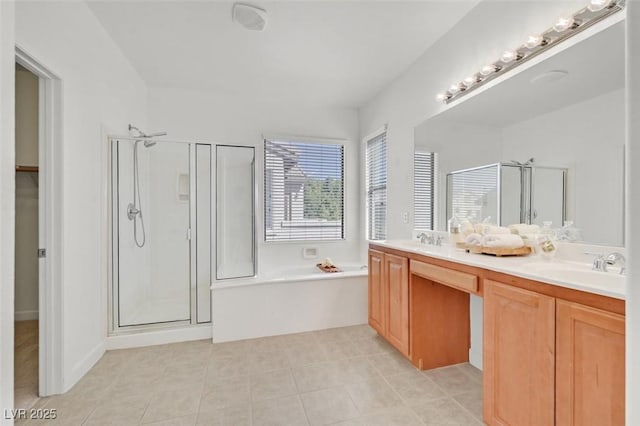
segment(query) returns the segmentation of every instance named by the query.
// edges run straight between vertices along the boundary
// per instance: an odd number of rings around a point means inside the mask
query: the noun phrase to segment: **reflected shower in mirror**
[[[446,194],[446,175],[455,171],[532,158],[545,168],[534,167],[530,178],[532,182],[530,197],[539,207],[543,201],[558,197],[565,190],[565,219],[580,227],[584,242],[620,246],[624,245],[624,142],[625,116],[624,21],[613,21],[589,37],[576,42],[544,60],[481,92],[475,93],[446,106],[444,111],[420,124],[415,130],[416,150],[438,153],[440,175],[438,193]],[[523,216],[519,203],[521,196],[520,173],[517,167],[503,168],[502,190],[515,193],[509,198],[512,207],[502,206],[503,223],[532,221],[536,223],[552,216],[554,229],[562,225],[557,202],[553,212],[533,207],[530,217]],[[437,230],[446,230],[446,197],[439,197]],[[566,169],[565,187],[556,173],[558,169]],[[562,79],[545,78],[562,70]]]
[[[221,280],[233,278],[250,277],[256,275],[255,234],[255,147],[217,145],[216,150],[216,263],[216,279]]]

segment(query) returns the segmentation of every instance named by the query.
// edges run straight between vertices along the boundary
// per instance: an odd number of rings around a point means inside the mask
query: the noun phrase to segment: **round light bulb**
[[[468,87],[469,87],[479,81],[476,75],[472,75],[464,79],[464,84]]]
[[[461,89],[460,84],[452,84],[449,89],[449,92],[452,94],[458,93]]]
[[[440,93],[436,96],[436,100],[440,102],[443,102],[450,98],[450,95],[447,93]]]
[[[525,43],[525,47],[532,49],[539,46],[543,43],[544,39],[541,35],[530,35]]]
[[[497,68],[494,63],[490,65],[486,65],[482,68],[480,72],[483,76],[487,76],[491,74],[496,71],[497,71]]]
[[[589,5],[587,7],[590,11],[595,12],[602,10],[608,7],[612,2],[612,0],[591,0]]]
[[[513,61],[517,59],[519,55],[517,51],[511,50],[507,50],[502,54],[501,59],[504,63],[508,63]]]
[[[574,18],[571,16],[567,17],[560,17],[556,22],[553,27],[553,29],[557,32],[563,32],[570,28],[574,25]]]

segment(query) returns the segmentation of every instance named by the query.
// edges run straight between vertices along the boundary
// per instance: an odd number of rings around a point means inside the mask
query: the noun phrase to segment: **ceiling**
[[[428,126],[431,120],[458,123],[503,127],[533,118],[625,87],[625,32],[624,22],[619,22],[511,77],[478,95],[453,103],[449,109],[422,124]],[[558,70],[567,71],[566,76],[559,80],[533,83],[532,80],[543,74]]]
[[[233,23],[231,17],[232,1],[89,1],[89,7],[149,86],[215,91],[224,95],[320,105],[358,107],[367,102],[417,60],[426,49],[451,28],[476,4],[479,0],[443,1],[286,1],[266,2],[258,0],[250,3],[267,10],[269,19],[267,27],[263,32],[248,31]]]

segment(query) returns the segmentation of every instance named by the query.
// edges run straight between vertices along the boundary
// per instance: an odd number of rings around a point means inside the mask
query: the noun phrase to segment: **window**
[[[264,205],[265,241],[287,241],[338,240],[344,238],[344,146],[341,144],[264,140]]]
[[[387,193],[387,165],[386,142],[386,131],[365,142],[366,144],[366,194],[367,216],[367,238],[370,240],[382,240],[386,239],[386,215]]]
[[[414,228],[434,230],[437,220],[436,199],[438,184],[437,154],[432,152],[416,151],[414,154]]]

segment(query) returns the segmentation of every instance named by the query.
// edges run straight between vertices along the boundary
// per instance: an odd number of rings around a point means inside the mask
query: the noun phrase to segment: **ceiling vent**
[[[249,30],[256,31],[262,31],[265,29],[267,22],[267,11],[257,7],[245,4],[237,3],[232,6],[233,8],[232,13],[233,21]]]

